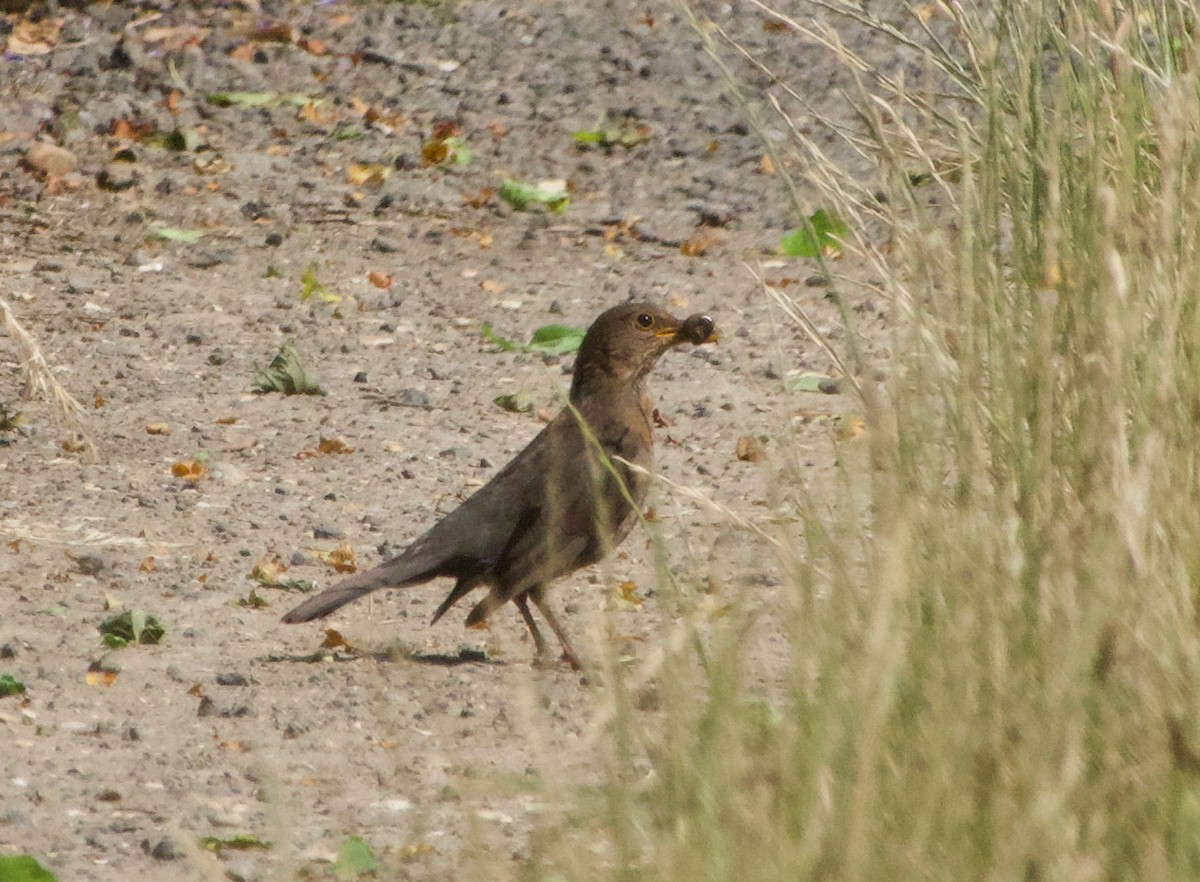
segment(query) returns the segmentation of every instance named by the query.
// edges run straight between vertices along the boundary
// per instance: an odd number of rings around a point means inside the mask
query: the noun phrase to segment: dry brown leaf
[[[298,459],[305,459],[323,455],[342,454],[351,454],[356,450],[348,445],[343,438],[320,438],[317,447],[303,450],[294,455]]]
[[[422,151],[422,167],[429,167],[443,163],[449,157],[450,147],[443,141],[430,141],[423,146]]]
[[[242,43],[232,48],[228,53],[229,57],[234,60],[244,62],[253,62],[254,56],[257,50],[249,43]]]
[[[328,54],[328,47],[324,42],[318,39],[305,37],[298,40],[296,45],[313,56],[324,56]]]
[[[712,247],[717,244],[717,238],[707,229],[700,229],[682,243],[680,250],[683,255],[689,257],[698,257],[703,255]]]
[[[111,687],[116,681],[118,676],[117,672],[102,669],[99,663],[95,662],[89,668],[85,676],[85,681],[88,685],[93,686]]]
[[[352,547],[348,543],[344,543],[329,553],[329,562],[338,573],[353,573],[357,571],[357,567],[355,561],[355,553]]]
[[[366,186],[374,188],[378,188],[387,180],[391,173],[391,167],[377,163],[368,163],[364,164],[352,163],[347,168],[347,176],[350,182],[357,186]]]
[[[325,631],[325,637],[319,647],[326,649],[334,649],[343,648],[354,652],[354,647],[348,642],[340,632],[332,628],[327,628]]]
[[[834,436],[839,441],[847,441],[859,437],[865,433],[867,428],[865,419],[861,416],[841,415],[835,422]]]
[[[368,272],[368,279],[372,285],[378,288],[386,290],[392,287],[395,280],[394,275],[377,271]]]
[[[297,113],[297,118],[316,125],[327,125],[337,121],[338,117],[336,109],[331,105],[325,106],[325,110],[316,102],[310,101],[300,107]]]
[[[197,486],[208,470],[202,461],[195,460],[172,463],[171,472],[173,476],[184,480],[192,486]]]
[[[617,586],[617,600],[640,608],[643,604],[642,599],[637,596],[637,583],[632,580],[628,580],[621,583]]]
[[[756,463],[763,461],[766,457],[765,447],[757,437],[750,435],[744,435],[738,438],[736,446],[736,456],[738,460]]]
[[[146,426],[146,433],[153,435],[166,436],[171,434],[171,430],[168,423],[154,423]]]
[[[157,567],[156,564],[156,560],[154,556],[146,556],[139,566],[139,572],[148,573],[155,572]]]
[[[64,17],[53,17],[35,21],[28,19],[22,19],[15,24],[9,35],[5,51],[10,54],[27,56],[44,55],[52,52],[58,42],[61,30],[65,22]]]
[[[248,577],[261,584],[270,586],[278,583],[282,574],[288,569],[278,558],[261,560],[255,565]]]
[[[449,120],[438,120],[433,125],[431,133],[431,140],[436,141],[444,141],[449,138],[461,135],[461,127],[456,123]]]
[[[294,41],[294,31],[291,25],[285,22],[271,22],[260,26],[249,36],[252,41],[262,43],[270,42],[277,43],[290,43]]]
[[[464,193],[462,198],[465,205],[476,209],[483,208],[496,202],[496,191],[490,187],[484,187],[474,194]]]

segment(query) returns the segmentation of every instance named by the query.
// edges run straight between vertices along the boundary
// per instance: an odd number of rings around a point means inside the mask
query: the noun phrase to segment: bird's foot
[[[555,658],[545,647],[537,651],[533,660],[533,666],[540,670],[550,670],[559,668],[564,662],[574,671],[582,671],[582,665],[579,659],[572,653],[563,652],[559,657]]]

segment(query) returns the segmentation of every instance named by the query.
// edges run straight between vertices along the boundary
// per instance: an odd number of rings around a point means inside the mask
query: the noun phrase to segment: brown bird
[[[695,314],[682,322],[652,304],[636,303],[613,307],[599,316],[588,330],[577,355],[568,406],[483,487],[394,558],[366,572],[353,576],[285,614],[283,622],[296,623],[320,618],[376,589],[414,585],[442,576],[458,580],[433,617],[434,622],[477,586],[490,589],[468,615],[466,626],[483,626],[492,612],[510,599],[515,603],[535,643],[539,659],[547,647],[527,604],[532,600],[559,640],[565,661],[578,670],[581,663],[544,595],[552,580],[600,560],[623,540],[637,520],[647,489],[647,476],[623,465],[615,456],[648,469],[652,459],[652,408],[646,387],[647,375],[660,356],[677,345],[716,342],[717,336],[712,318]]]

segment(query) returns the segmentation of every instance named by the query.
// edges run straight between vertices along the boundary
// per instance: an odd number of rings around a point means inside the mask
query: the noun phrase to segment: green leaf
[[[463,140],[456,136],[451,136],[444,139],[444,143],[448,150],[447,156],[443,164],[450,164],[464,166],[469,164],[473,158],[473,153],[467,146]]]
[[[165,629],[155,617],[140,609],[134,609],[111,618],[102,623],[98,628],[103,635],[105,644],[115,649],[132,643],[149,644],[158,644],[165,635]]]
[[[0,882],[57,882],[57,876],[44,868],[33,857],[26,855],[0,855]]]
[[[583,328],[554,324],[541,327],[534,332],[529,343],[522,345],[495,333],[490,325],[485,323],[482,328],[482,333],[486,341],[498,346],[504,351],[518,351],[528,353],[560,355],[573,353],[579,349],[587,329]]]
[[[788,391],[828,394],[839,394],[842,390],[842,382],[840,378],[818,375],[806,374],[786,380],[785,387]]]
[[[790,256],[816,258],[827,249],[836,252],[841,251],[841,241],[849,231],[849,227],[836,216],[820,208],[808,218],[808,224],[784,236],[781,241],[780,248],[785,255]]]
[[[154,227],[154,234],[161,239],[189,244],[195,244],[204,236],[204,232],[199,230],[182,230],[170,227],[162,226]]]
[[[257,850],[268,850],[272,848],[271,843],[251,834],[239,834],[231,837],[223,838],[211,836],[200,838],[200,846],[208,851],[219,852],[227,849],[240,851]]]
[[[298,93],[255,92],[235,92],[210,93],[206,97],[206,101],[210,104],[221,107],[259,108],[276,106],[283,103],[289,103],[300,107],[310,103],[319,104],[320,100]]]
[[[482,327],[481,331],[484,338],[489,342],[500,347],[502,351],[517,351],[521,349],[520,345],[495,333],[489,323],[485,323]]]
[[[316,275],[316,264],[310,264],[304,271],[302,275],[302,288],[299,299],[303,302],[308,300],[315,294],[323,301],[329,303],[338,303],[342,300],[341,296],[329,291],[325,285],[319,281]]]
[[[195,131],[177,128],[169,131],[156,132],[147,139],[147,143],[158,147],[179,152],[184,152],[195,150],[199,145],[199,137]]]
[[[261,393],[280,392],[286,395],[299,394],[309,394],[326,395],[325,391],[319,386],[315,378],[308,373],[294,342],[286,341],[266,369],[256,369],[253,381],[253,390]]]
[[[6,697],[23,693],[27,690],[24,683],[15,679],[12,674],[0,674],[0,697]]]
[[[505,178],[499,189],[499,196],[517,210],[525,210],[532,204],[544,205],[550,212],[562,213],[570,202],[565,180],[547,180],[534,185]]]
[[[629,129],[603,129],[574,131],[572,135],[578,147],[598,147],[608,149],[616,146],[620,146],[628,149],[648,141],[650,136],[645,129],[631,128]]]
[[[353,882],[365,874],[373,872],[376,868],[377,862],[370,847],[359,837],[354,836],[346,839],[339,848],[338,857],[332,867],[334,873],[341,882]]]
[[[577,327],[554,324],[540,327],[533,333],[530,343],[525,347],[525,351],[533,351],[554,354],[569,354],[578,350],[586,333],[586,329]]]
[[[9,411],[8,407],[2,402],[0,402],[0,432],[15,431],[27,422],[21,413],[14,411]]]
[[[804,375],[787,380],[786,387],[789,391],[808,392],[821,392],[821,383],[825,378],[819,375]]]
[[[532,393],[525,391],[521,391],[516,393],[503,395],[496,397],[492,402],[506,411],[517,413],[524,413],[532,411],[534,406]]]
[[[355,125],[347,125],[338,130],[334,135],[334,139],[338,141],[344,141],[355,140],[361,138],[363,134],[362,129]]]

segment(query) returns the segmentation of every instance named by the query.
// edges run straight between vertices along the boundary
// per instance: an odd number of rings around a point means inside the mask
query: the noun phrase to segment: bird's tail
[[[309,599],[286,614],[281,620],[286,623],[299,623],[321,618],[375,590],[386,587],[404,587],[424,582],[438,575],[437,569],[427,570],[415,569],[408,553],[365,572],[355,575]]]
[[[345,605],[354,601],[375,589],[374,585],[339,585],[325,591],[318,595],[309,599],[286,614],[281,620],[286,623],[296,623],[305,622],[324,617]]]

